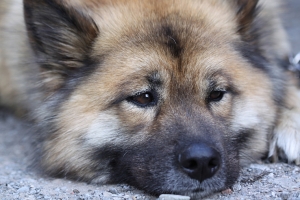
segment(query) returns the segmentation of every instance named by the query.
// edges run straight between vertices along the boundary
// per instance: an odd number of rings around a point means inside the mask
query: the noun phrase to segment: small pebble
[[[20,188],[17,190],[19,193],[28,193],[30,189],[29,187],[25,186]]]
[[[240,191],[242,188],[241,184],[238,183],[233,186],[233,191]]]
[[[163,194],[159,196],[158,200],[190,200],[190,197],[188,196],[175,195],[169,194]]]
[[[118,192],[116,188],[111,188],[107,191],[113,194],[118,194]]]
[[[229,188],[227,189],[222,191],[223,196],[224,195],[228,195],[233,193],[233,191]]]
[[[80,191],[76,189],[75,190],[74,188],[73,193],[78,194],[80,193]]]
[[[112,195],[112,193],[108,192],[103,192],[102,196],[103,195],[105,197],[111,197]]]
[[[121,187],[125,190],[129,190],[130,188],[130,186],[124,185]]]

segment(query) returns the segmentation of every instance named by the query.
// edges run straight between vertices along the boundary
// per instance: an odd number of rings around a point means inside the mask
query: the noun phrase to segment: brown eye
[[[137,105],[138,106],[143,107],[152,106],[156,104],[157,103],[155,98],[153,94],[154,93],[148,92],[142,92],[144,93],[140,93],[134,96],[128,98],[127,100]]]
[[[225,93],[224,91],[212,91],[209,96],[209,101],[220,101],[223,97]]]

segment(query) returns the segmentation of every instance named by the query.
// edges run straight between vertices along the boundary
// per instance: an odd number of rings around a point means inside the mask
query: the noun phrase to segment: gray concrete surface
[[[6,112],[0,110],[0,199],[6,200],[15,199],[82,199],[125,200],[156,199],[156,197],[149,196],[127,185],[107,185],[103,186],[93,185],[61,179],[56,179],[43,176],[31,168],[28,161],[32,154],[27,144],[31,142],[30,137],[25,133],[30,132],[31,128],[30,124],[17,119]],[[282,163],[277,164],[255,164],[241,171],[241,176],[234,187],[219,193],[212,195],[206,199],[296,199],[300,200],[300,168],[296,166]],[[287,0],[286,14],[283,15],[284,25],[288,31],[294,52],[300,51],[300,0]]]

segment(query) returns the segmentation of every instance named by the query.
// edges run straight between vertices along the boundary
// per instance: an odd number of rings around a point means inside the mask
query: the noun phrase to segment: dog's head
[[[168,193],[183,194],[199,197],[232,185],[238,176],[240,166],[263,155],[266,151],[267,137],[274,123],[280,87],[273,84],[277,74],[272,72],[269,62],[259,47],[258,41],[260,34],[253,26],[256,13],[257,1],[229,0],[170,1],[166,0],[148,1],[120,1],[91,0],[87,1],[25,0],[25,17],[30,40],[39,65],[45,93],[45,104],[41,108],[50,113],[43,122],[48,132],[44,143],[42,165],[50,174],[97,182],[126,182],[153,194]]]

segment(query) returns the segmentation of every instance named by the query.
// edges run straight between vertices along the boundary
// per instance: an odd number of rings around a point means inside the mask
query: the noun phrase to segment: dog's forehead
[[[124,38],[125,41],[114,43],[114,51],[106,51],[108,52],[104,57],[104,63],[98,70],[105,71],[101,68],[105,68],[107,75],[109,70],[110,71],[119,77],[133,75],[135,80],[137,76],[143,76],[147,82],[149,75],[155,74],[156,80],[160,77],[165,77],[172,76],[172,80],[182,81],[187,80],[196,81],[192,79],[203,77],[201,79],[208,78],[213,76],[217,77],[232,66],[236,65],[240,58],[234,48],[227,40],[222,44],[215,41],[208,44],[206,40],[188,38],[188,33],[182,34],[178,27],[172,28],[172,26],[163,26],[159,25],[160,27],[156,29],[149,30],[149,34],[132,36],[131,38]],[[100,57],[101,53],[105,53],[103,49],[102,41],[97,41],[98,46],[94,53],[96,57]]]
[[[223,51],[228,51],[228,44],[237,38],[236,29],[236,23],[232,14],[221,9],[214,4],[221,4],[220,0],[206,1],[177,1],[172,4],[168,4],[163,0],[161,1],[115,1],[113,3],[109,1],[86,1],[94,3],[98,2],[98,7],[93,8],[92,17],[99,28],[100,34],[94,44],[94,49],[93,53],[95,57],[112,52],[124,51],[119,54],[118,59],[137,63],[142,60],[150,67],[150,62],[157,65],[161,65],[160,60],[168,58],[171,65],[179,67],[199,64],[218,52]],[[134,70],[140,70],[136,65]],[[224,9],[229,5],[224,4]],[[152,60],[157,60],[157,64]]]
[[[144,31],[148,34],[149,28],[157,28],[156,25],[167,21],[175,26],[180,26],[187,27],[197,33],[218,34],[214,36],[221,34],[224,35],[232,35],[232,31],[236,31],[236,19],[235,12],[228,12],[234,8],[228,1],[218,0],[205,1],[201,0],[196,1],[192,0],[181,1],[177,0],[171,2],[167,0],[141,1],[135,0],[117,0],[111,1],[97,0],[81,1],[83,0],[68,1],[73,7],[80,7],[80,11],[86,10],[86,11],[91,17],[99,28],[101,35],[106,41],[112,38],[133,33],[133,31]],[[146,26],[152,22],[153,27]],[[200,27],[202,31],[198,31]]]

